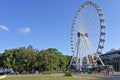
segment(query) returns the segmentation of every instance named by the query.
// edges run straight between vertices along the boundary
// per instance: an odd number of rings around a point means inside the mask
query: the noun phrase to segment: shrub
[[[65,72],[65,76],[72,76],[72,73],[70,72]]]

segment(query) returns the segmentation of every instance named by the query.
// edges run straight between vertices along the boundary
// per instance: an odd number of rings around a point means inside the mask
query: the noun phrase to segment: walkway
[[[120,72],[116,72],[113,74],[111,74],[104,79],[108,80],[120,80]]]
[[[74,74],[73,77],[84,78],[101,78],[101,80],[120,80],[120,72],[115,72],[114,74],[110,74],[106,76],[105,77],[103,73],[95,74]]]

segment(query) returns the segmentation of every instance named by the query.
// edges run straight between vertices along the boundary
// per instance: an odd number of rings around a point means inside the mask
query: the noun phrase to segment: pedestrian
[[[104,68],[103,73],[103,75],[106,76],[106,70]]]

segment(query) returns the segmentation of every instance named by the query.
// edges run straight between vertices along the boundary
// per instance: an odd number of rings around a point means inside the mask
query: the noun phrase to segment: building
[[[109,51],[104,54],[100,55],[101,58],[105,65],[113,65],[115,71],[120,71],[120,49],[111,49],[111,51]]]

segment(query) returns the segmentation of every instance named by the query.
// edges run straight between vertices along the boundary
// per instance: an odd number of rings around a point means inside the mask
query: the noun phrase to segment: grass
[[[58,76],[31,76],[27,77],[8,77],[0,80],[102,80],[100,79],[92,79],[78,78],[72,77]]]

